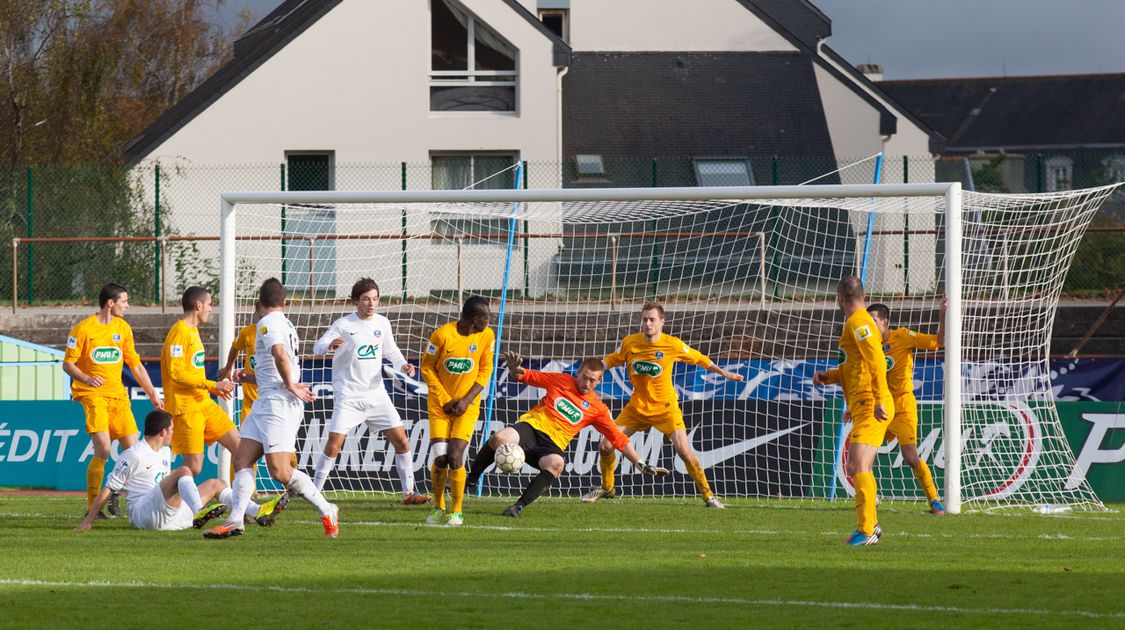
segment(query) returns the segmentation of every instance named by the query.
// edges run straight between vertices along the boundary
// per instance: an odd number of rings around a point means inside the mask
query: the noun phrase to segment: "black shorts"
[[[559,455],[565,460],[565,452],[557,446],[549,436],[525,422],[518,422],[514,428],[519,436],[519,444],[525,455],[525,462],[531,466],[538,469],[539,462],[542,457],[553,454]]]

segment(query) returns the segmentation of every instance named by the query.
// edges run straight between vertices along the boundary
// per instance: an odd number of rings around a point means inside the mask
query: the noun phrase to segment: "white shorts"
[[[146,493],[136,498],[128,497],[127,514],[130,521],[137,529],[162,531],[179,530],[187,529],[192,527],[194,515],[184,502],[178,507],[171,507],[165,500],[160,486],[156,485]]]
[[[266,395],[255,401],[250,413],[239,428],[241,439],[249,439],[261,443],[264,453],[285,452],[291,453],[296,452],[296,442],[299,428],[303,420],[304,410],[304,403],[285,392],[277,392],[281,395]]]
[[[388,396],[380,398],[361,400],[343,400],[337,399],[334,405],[329,432],[334,433],[347,434],[354,428],[365,422],[371,434],[390,429],[403,426],[401,418]]]

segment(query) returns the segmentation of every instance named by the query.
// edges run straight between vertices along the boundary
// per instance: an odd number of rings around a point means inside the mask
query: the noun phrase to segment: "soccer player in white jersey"
[[[404,505],[419,505],[428,502],[432,497],[414,492],[413,454],[401,419],[384,387],[382,375],[384,357],[389,360],[393,368],[411,377],[415,376],[415,366],[408,363],[394,340],[390,322],[385,316],[376,313],[380,297],[379,286],[370,278],[362,278],[353,285],[350,295],[357,311],[336,320],[314,345],[313,354],[318,356],[333,352],[332,373],[334,404],[328,440],[314,467],[314,481],[318,489],[322,489],[348,433],[354,428],[365,422],[372,437],[381,431],[395,449],[395,464],[401,481]]]
[[[270,476],[294,494],[299,495],[319,510],[326,537],[335,538],[338,534],[338,508],[327,501],[308,475],[291,467],[291,457],[296,451],[297,434],[304,415],[304,404],[315,399],[307,384],[300,382],[301,373],[298,358],[300,342],[296,329],[285,315],[286,293],[281,281],[270,277],[261,286],[258,297],[266,314],[259,320],[254,355],[259,397],[241,428],[241,441],[232,459],[236,472],[233,480],[234,506],[224,523],[203,533],[205,538],[218,539],[241,535],[243,531],[243,516],[255,486],[252,469],[258,459],[264,456]]]
[[[144,437],[122,453],[94,504],[98,509],[91,510],[85,519],[75,528],[77,532],[91,529],[97,514],[113,493],[124,492],[127,499],[127,515],[131,524],[140,529],[153,530],[180,530],[192,527],[200,528],[208,521],[225,513],[232,501],[232,493],[222,480],[212,479],[197,487],[193,479],[191,468],[185,465],[172,470],[170,466],[171,459],[172,416],[163,410],[154,410],[145,418]],[[260,525],[272,524],[272,514],[265,517],[269,521],[257,520]],[[204,507],[216,495],[221,502]],[[262,507],[250,502],[249,507],[257,512]]]

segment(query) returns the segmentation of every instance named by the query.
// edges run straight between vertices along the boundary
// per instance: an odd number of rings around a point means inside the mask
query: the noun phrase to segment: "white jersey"
[[[381,398],[385,393],[382,376],[383,358],[387,359],[395,369],[400,369],[407,361],[395,342],[389,320],[380,314],[374,314],[372,318],[365,320],[353,313],[336,320],[314,345],[313,354],[322,356],[328,352],[330,344],[338,338],[345,342],[334,351],[332,377],[334,397],[337,403],[342,400],[367,400]]]
[[[301,371],[297,356],[300,341],[296,329],[281,311],[272,311],[258,321],[254,352],[255,372],[259,397],[283,392],[297,401],[297,398],[287,391],[277,369],[271,350],[274,345],[280,344],[284,347],[289,363],[290,374],[294,383],[300,382]]]
[[[148,492],[170,473],[172,456],[170,448],[166,446],[154,451],[145,440],[143,438],[122,453],[106,481],[105,486],[116,492],[125,492],[129,498],[128,505],[133,506],[137,499]]]

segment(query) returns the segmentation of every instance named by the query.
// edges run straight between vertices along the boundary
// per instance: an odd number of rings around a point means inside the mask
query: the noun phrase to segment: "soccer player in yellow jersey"
[[[245,421],[251,410],[252,406],[258,395],[256,382],[253,376],[255,372],[254,350],[256,337],[257,323],[265,313],[260,301],[256,301],[252,322],[240,329],[228,353],[226,364],[218,372],[216,376],[220,380],[229,378],[242,384],[242,399],[240,415],[240,422]],[[240,353],[244,353],[246,357],[243,369],[235,374],[234,366]]]
[[[430,524],[442,523],[447,526],[458,526],[463,523],[462,504],[466,479],[464,464],[465,450],[474,432],[480,409],[480,396],[492,376],[495,334],[489,326],[490,312],[487,300],[476,295],[465,300],[459,320],[445,324],[431,335],[421,362],[421,372],[428,389],[428,406],[432,452],[435,457],[431,475],[435,507],[425,521]],[[449,514],[445,514],[444,490],[448,479],[452,501]]]
[[[231,419],[208,395],[213,395],[228,399],[232,397],[234,384],[228,377],[213,381],[206,379],[204,365],[206,353],[197,328],[208,321],[212,312],[212,296],[205,288],[194,286],[188,288],[182,296],[183,316],[173,324],[166,337],[161,356],[161,371],[167,410],[173,417],[173,430],[171,444],[173,454],[181,455],[194,476],[200,475],[202,467],[205,447],[217,441],[231,453],[236,451],[239,441],[239,433]]]
[[[857,528],[845,543],[855,546],[876,544],[881,536],[876,510],[876,481],[873,474],[873,460],[883,442],[889,423],[895,412],[894,402],[887,384],[887,364],[877,326],[864,306],[865,294],[861,281],[856,276],[846,276],[837,285],[837,302],[846,319],[839,346],[841,358],[839,368],[827,371],[819,371],[814,374],[814,381],[818,386],[841,382],[846,403],[853,422],[847,456],[847,474],[852,478],[855,489]]]
[[[565,450],[572,439],[587,425],[593,425],[617,449],[644,474],[663,476],[669,473],[667,469],[650,466],[640,458],[628,438],[615,424],[609,410],[596,394],[596,387],[601,382],[605,367],[600,359],[588,358],[581,363],[576,375],[533,371],[522,368],[522,356],[509,352],[505,356],[512,377],[522,383],[544,389],[545,395],[538,405],[522,415],[514,427],[502,428],[492,435],[473,460],[469,482],[472,486],[494,461],[496,450],[503,444],[516,443],[524,450],[527,463],[540,470],[516,502],[503,511],[504,516],[519,517],[524,508],[535,500],[555,482],[565,468]]]
[[[662,305],[655,302],[646,302],[641,309],[641,332],[626,337],[616,351],[603,359],[608,369],[624,364],[633,389],[629,402],[615,420],[627,436],[655,427],[668,438],[696,484],[707,507],[720,508],[724,507],[711,490],[704,471],[697,459],[688,438],[676,391],[672,382],[674,362],[683,362],[698,366],[736,382],[743,381],[742,375],[722,369],[705,356],[676,337],[663,333],[665,314]],[[603,485],[592,489],[580,499],[585,503],[591,503],[600,498],[614,496],[616,458],[613,445],[603,438],[599,447],[599,466]]]
[[[872,316],[880,332],[887,363],[887,383],[894,400],[894,416],[887,429],[887,434],[896,437],[904,460],[911,467],[925,494],[932,514],[944,515],[944,509],[928,466],[919,456],[917,448],[917,434],[918,414],[913,379],[915,350],[935,351],[943,347],[945,304],[944,300],[939,313],[938,331],[936,335],[919,333],[904,327],[889,330],[890,312],[888,306],[881,304],[872,304],[866,309]]]
[[[163,402],[156,392],[135,348],[131,327],[122,318],[129,308],[128,291],[122,286],[112,283],[104,286],[99,292],[99,311],[78,323],[69,333],[62,369],[72,380],[72,398],[82,404],[86,417],[86,431],[90,436],[94,452],[87,469],[87,511],[99,495],[112,440],[118,440],[122,449],[128,449],[137,442],[138,429],[121,376],[123,364],[128,366],[156,409],[163,409]],[[111,501],[111,513],[116,517],[116,501]]]

